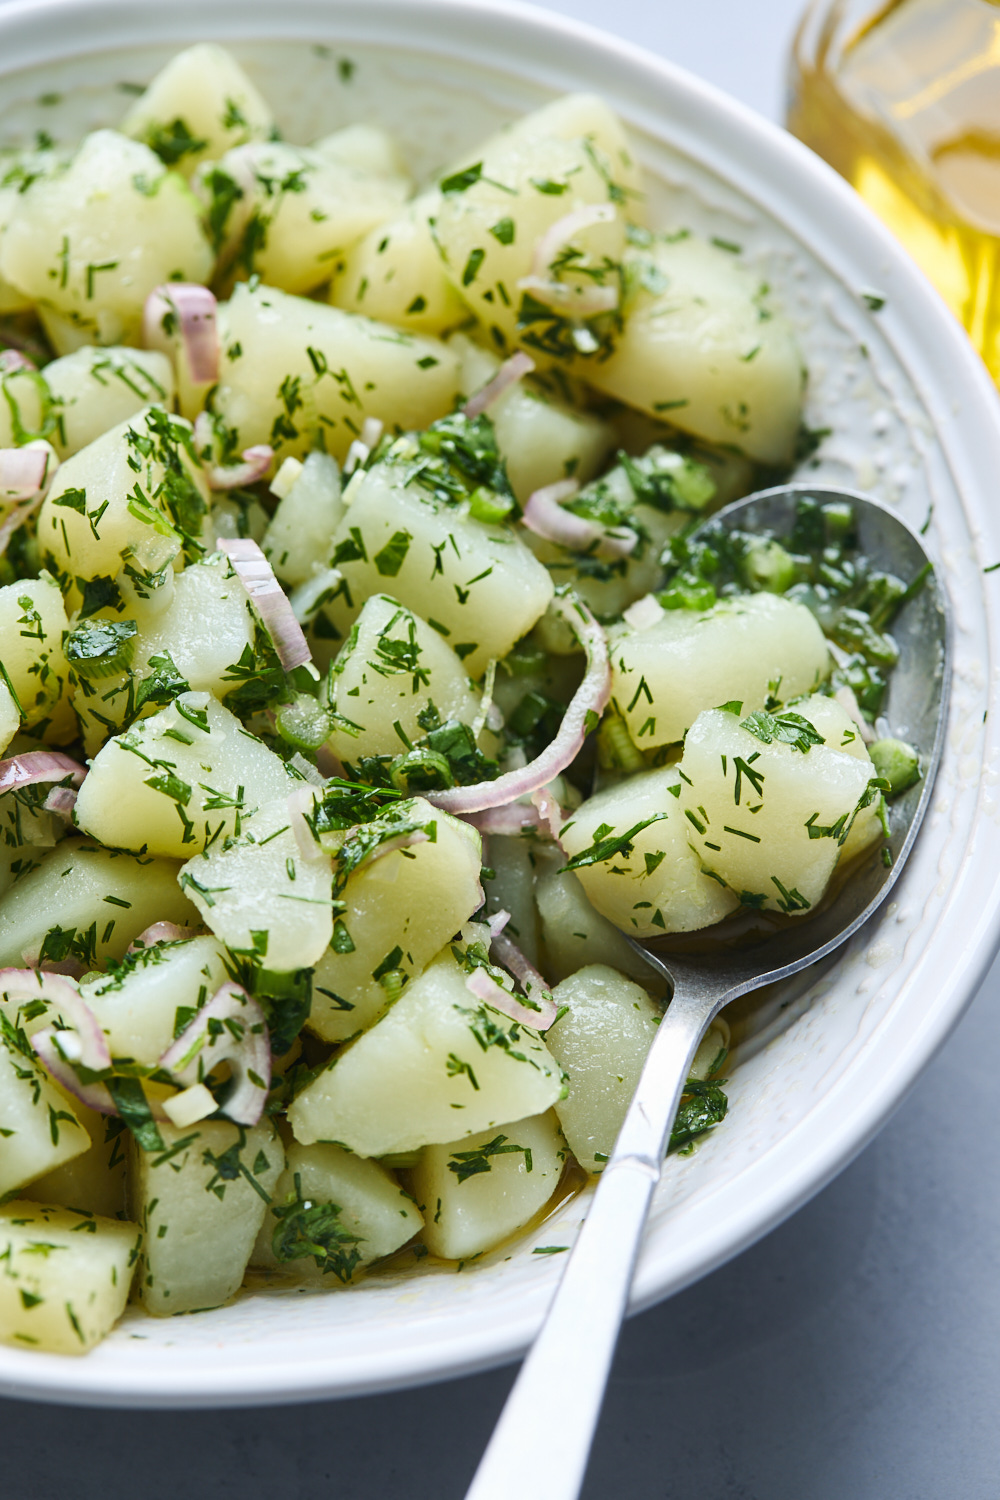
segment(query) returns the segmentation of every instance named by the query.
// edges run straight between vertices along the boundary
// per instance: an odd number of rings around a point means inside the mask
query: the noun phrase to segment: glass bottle
[[[1000,384],[1000,0],[844,0],[815,0],[805,15],[793,45],[788,106],[788,128],[839,170],[892,230],[936,286],[969,333]]]

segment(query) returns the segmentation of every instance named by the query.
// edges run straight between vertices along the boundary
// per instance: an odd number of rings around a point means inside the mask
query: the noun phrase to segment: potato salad
[[[734,245],[647,220],[642,171],[620,120],[597,96],[561,97],[414,183],[402,144],[364,118],[307,145],[286,141],[255,84],[223,48],[200,44],[174,57],[117,122],[72,143],[41,138],[0,160],[0,1341],[28,1349],[81,1355],[108,1334],[131,1299],[157,1318],[221,1306],[241,1289],[341,1291],[378,1263],[468,1265],[531,1225],[606,1163],[662,1012],[635,940],[708,928],[743,910],[803,921],[849,861],[879,855],[887,797],[920,777],[918,752],[886,736],[878,716],[896,652],[890,620],[918,583],[874,571],[857,551],[851,509],[804,498],[789,537],[712,530],[712,511],[789,471],[803,451],[802,366],[792,327]],[[682,1151],[724,1118],[728,1028],[716,1021],[696,1057],[671,1144]]]

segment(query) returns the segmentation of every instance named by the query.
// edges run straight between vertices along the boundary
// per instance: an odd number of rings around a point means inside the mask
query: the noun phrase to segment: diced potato
[[[60,588],[45,572],[38,578],[21,580],[0,588],[0,683],[15,695],[26,727],[34,725],[49,717],[63,693],[69,672],[62,647],[62,638],[68,624]]]
[[[407,483],[410,468],[402,462],[380,463],[364,474],[336,534],[333,559],[346,581],[346,589],[324,609],[332,624],[345,636],[364,599],[391,583],[394,598],[438,629],[475,678],[485,670],[490,658],[502,658],[542,615],[553,595],[553,582],[518,536],[505,526],[485,524],[471,518],[466,507],[441,503],[417,482]]]
[[[613,430],[606,421],[569,403],[544,383],[544,377],[528,377],[518,382],[490,405],[489,412],[514,494],[523,505],[535,490],[570,476],[585,482],[597,473],[613,442]],[[462,354],[462,391],[468,397],[491,379],[499,366],[499,360],[463,335],[456,335],[451,345]]]
[[[0,965],[17,967],[46,958],[56,961],[75,957],[87,971],[109,958],[121,959],[132,940],[154,922],[197,923],[197,912],[177,884],[178,865],[174,861],[135,857],[71,839],[45,855],[4,896],[3,921],[0,925]]]
[[[288,1111],[289,1122],[300,1142],[334,1141],[364,1156],[383,1156],[437,1142],[501,1125],[510,1120],[545,1112],[562,1093],[562,1077],[542,1041],[474,997],[466,987],[466,971],[448,950],[403,992],[393,1008],[296,1097]]]
[[[570,1149],[587,1172],[599,1172],[613,1149],[662,1014],[643,989],[607,966],[591,965],[564,980],[552,991],[556,1005],[567,1010],[546,1034],[550,1049],[569,1077],[568,1093],[555,1107]]]
[[[53,849],[68,831],[65,819],[44,810],[44,802],[50,790],[49,784],[41,784],[33,788],[9,792],[0,797],[0,896],[29,871],[47,851]]]
[[[190,425],[154,405],[108,431],[62,464],[39,513],[38,536],[43,559],[63,584],[69,609],[77,609],[84,601],[85,580],[104,580],[100,605],[117,598],[111,583],[124,565],[154,574],[167,567],[178,553],[186,535],[198,540],[208,515],[208,488],[193,454]]]
[[[225,951],[215,937],[199,936],[186,941],[164,942],[138,949],[112,975],[100,976],[82,984],[82,993],[106,1035],[112,1056],[129,1058],[152,1067],[194,1016],[229,977]]]
[[[651,237],[648,245],[630,248],[624,255],[625,272],[635,289],[625,311],[624,327],[606,358],[577,360],[577,372],[597,388],[653,416],[667,415],[672,423],[711,442],[735,446],[757,461],[780,465],[790,461],[801,414],[804,383],[802,360],[791,324],[767,304],[765,288],[730,253],[694,236]]]
[[[485,1131],[449,1144],[427,1146],[412,1176],[415,1193],[425,1216],[423,1239],[432,1253],[447,1259],[464,1260],[489,1250],[529,1222],[543,1209],[560,1182],[566,1154],[565,1144],[552,1112],[507,1124],[502,1132]]]
[[[143,1250],[137,1287],[146,1311],[157,1317],[213,1307],[227,1301],[239,1288],[272,1194],[284,1166],[284,1150],[271,1124],[266,1119],[251,1129],[220,1121],[204,1121],[187,1131],[163,1124],[158,1126],[165,1150],[146,1153],[133,1146],[130,1161],[130,1195],[133,1214],[144,1230]]]
[[[240,283],[221,313],[224,330],[219,382],[211,407],[221,425],[235,430],[237,449],[260,443],[270,443],[280,455],[300,456],[321,445],[341,462],[368,415],[382,420],[390,431],[421,429],[451,409],[458,387],[458,357],[437,340],[414,335],[272,288]]]
[[[61,1092],[56,1088],[36,1057],[24,1032],[3,1009],[0,1015],[0,1196],[14,1191],[87,1151],[91,1139]]]
[[[564,861],[561,856],[546,862],[555,867],[546,869],[537,878],[535,894],[541,927],[544,956],[541,962],[542,970],[550,981],[561,981],[588,965],[600,965],[613,968],[642,983],[651,983],[650,968],[627,943],[622,933],[589,902],[577,873],[560,869]]]
[[[296,459],[286,459],[285,465],[298,465],[298,471],[288,488],[281,492],[279,503],[263,537],[262,547],[280,581],[287,586],[301,584],[313,577],[317,566],[331,555],[334,533],[343,515],[340,472],[335,460],[322,450],[314,450],[301,466]],[[272,485],[272,492],[277,494],[276,481]]]
[[[0,1211],[0,1256],[5,1270],[0,1279],[0,1337],[5,1343],[62,1355],[82,1354],[106,1337],[125,1309],[142,1235],[136,1224],[22,1200],[6,1203]]]
[[[328,743],[340,758],[356,764],[360,756],[397,755],[406,748],[396,724],[410,742],[418,740],[426,733],[418,719],[432,701],[442,722],[451,718],[472,726],[480,708],[480,695],[472,688],[465,665],[439,633],[387,594],[375,594],[367,600],[330,672],[330,697],[336,711],[356,728],[336,727]]]
[[[488,912],[491,916],[502,909],[511,915],[505,930],[532,964],[538,964],[538,916],[535,905],[534,884],[540,847],[534,839],[529,838],[489,835],[484,858],[494,875],[484,879]]]
[[[868,767],[870,777],[878,775],[858,725],[837,699],[821,695],[813,695],[802,703],[792,705],[793,711],[801,712],[824,738],[829,747],[852,756]],[[843,867],[883,836],[880,798],[876,798],[869,807],[862,809],[854,820],[844,843],[841,847],[838,864]]]
[[[707,611],[669,610],[654,624],[642,630],[620,627],[611,635],[612,695],[634,742],[643,750],[680,741],[701,711],[732,701],[741,701],[746,712],[762,707],[771,693],[785,700],[813,691],[829,672],[829,656],[821,629],[806,607],[770,593],[724,599]]]
[[[698,717],[687,736],[681,768],[684,774],[679,802],[689,822],[689,839],[706,870],[712,870],[747,905],[797,915],[810,910],[822,897],[840,853],[840,843],[856,813],[871,797],[875,768],[852,755],[821,743],[802,749],[774,738],[770,743],[741,725],[739,714],[713,709]],[[808,721],[809,702],[795,705],[793,712]]]
[[[406,195],[406,185],[303,147],[274,141],[241,146],[201,170],[194,188],[204,201],[221,263],[245,277],[255,273],[272,286],[300,295],[328,281],[343,252],[371,229],[396,213]]]
[[[204,848],[209,841],[222,843],[256,807],[287,794],[293,784],[281,760],[261,742],[244,730],[238,719],[207,694],[184,693],[157,714],[137,721],[126,733],[109,740],[93,762],[75,805],[77,826],[111,847],[186,858]]]
[[[511,132],[497,137],[484,148],[480,163],[442,180],[443,195],[432,228],[447,274],[499,349],[525,344],[542,364],[573,357],[572,323],[575,304],[596,284],[618,288],[618,268],[625,249],[625,220],[615,201],[621,196],[592,142]],[[536,244],[559,221],[587,205],[607,205],[607,218],[577,229],[553,251],[551,263],[538,268],[534,265]],[[538,287],[526,294],[519,283],[532,275],[559,282],[560,290],[553,311],[538,295]]]
[[[341,895],[346,908],[337,921],[333,946],[324,953],[315,967],[309,1028],[326,1041],[343,1041],[371,1025],[388,1005],[401,977],[411,982],[458,931],[483,901],[480,883],[481,845],[479,833],[467,824],[437,810],[420,799],[412,799],[411,817],[435,826],[435,839],[387,853],[352,872]]]
[[[158,403],[171,410],[174,396],[174,377],[170,361],[160,352],[117,347],[101,348],[88,345],[45,366],[44,380],[56,405],[57,419],[50,438],[60,458],[65,458],[84,448],[110,429],[128,421],[150,403]]]
[[[617,926],[635,937],[648,937],[660,932],[686,932],[706,927],[722,919],[739,905],[734,894],[702,871],[702,862],[687,841],[691,830],[681,798],[682,780],[677,766],[635,775],[587,800],[576,810],[559,835],[568,855],[574,857],[606,840],[627,839],[625,853],[620,845],[606,856],[575,871],[591,904]]]
[[[404,196],[409,191],[410,179],[406,166],[395,140],[388,132],[373,124],[355,123],[328,134],[313,143],[312,149],[324,158],[354,167],[375,176],[397,181]]]
[[[10,689],[4,681],[0,679],[0,756],[4,752],[20,728],[20,713],[18,703]]]
[[[238,835],[213,842],[184,866],[179,879],[200,911],[202,919],[231,950],[266,959],[268,968],[283,973],[317,964],[329,944],[333,930],[331,895],[332,870],[330,858],[317,848],[305,859],[290,825],[287,795],[261,807]]]
[[[468,308],[447,277],[429,225],[441,206],[441,194],[434,189],[419,196],[393,217],[371,229],[337,261],[329,299],[335,306],[419,333],[443,334],[468,319]]]
[[[89,1135],[91,1144],[83,1153],[31,1182],[23,1194],[33,1202],[50,1204],[111,1218],[123,1218],[126,1210],[126,1154],[127,1128],[120,1118],[98,1114],[73,1099],[71,1108]]]
[[[89,341],[109,345],[138,342],[145,299],[154,287],[169,280],[204,282],[212,272],[212,253],[200,227],[198,205],[180,176],[167,171],[153,151],[113,130],[99,130],[86,136],[68,168],[41,176],[27,188],[0,244],[0,274],[39,306],[46,329],[61,354]]]
[[[629,218],[634,223],[644,222],[641,172],[634,150],[620,119],[600,96],[586,93],[570,93],[537,110],[525,115],[506,126],[495,140],[508,140],[525,137],[556,138],[569,141],[588,140],[598,149],[598,159],[617,187],[616,200],[627,200]]]
[[[329,1144],[302,1145],[294,1141],[287,1150],[287,1164],[272,1194],[273,1208],[299,1207],[299,1212],[276,1217],[273,1210],[267,1210],[250,1264],[274,1271],[280,1269],[298,1281],[333,1289],[353,1279],[355,1271],[396,1251],[417,1233],[424,1224],[419,1209],[384,1167]],[[302,1253],[309,1240],[326,1244],[330,1253],[318,1263],[316,1255]],[[274,1247],[276,1230],[282,1254],[276,1256]],[[326,1211],[317,1227],[316,1207]],[[315,1238],[318,1226],[322,1240]],[[341,1241],[337,1229],[346,1237]]]
[[[275,124],[270,108],[230,52],[215,44],[201,43],[181,51],[158,73],[124,119],[121,130],[153,148],[167,165],[189,176],[203,160],[218,160],[227,150],[249,140],[267,140]]]

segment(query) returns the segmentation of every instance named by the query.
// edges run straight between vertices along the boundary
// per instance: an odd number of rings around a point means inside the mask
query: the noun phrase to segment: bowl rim
[[[882,333],[935,422],[935,436],[969,523],[979,562],[1000,556],[1000,519],[991,515],[987,500],[1000,463],[1000,400],[985,367],[941,299],[890,234],[841,178],[800,142],[735,100],[670,62],[585,23],[514,0],[347,0],[301,0],[281,9],[260,0],[214,6],[179,0],[170,7],[135,6],[131,0],[13,0],[0,11],[0,78],[49,61],[145,44],[335,39],[338,45],[391,43],[513,70],[527,33],[548,71],[566,87],[591,85],[598,60],[608,96],[629,99],[627,115],[737,186],[807,249],[833,280],[845,285],[845,267],[875,268],[891,295],[879,319]],[[734,1257],[804,1204],[857,1155],[893,1113],[974,997],[1000,943],[1000,876],[988,846],[992,816],[985,816],[981,783],[976,810],[939,922],[962,926],[961,941],[946,953],[941,943],[919,959],[920,981],[937,995],[887,1063],[872,1045],[781,1140],[727,1184],[726,1232],[696,1232],[665,1273],[648,1254],[641,1258],[629,1310],[634,1313],[672,1294]],[[534,1298],[523,1314],[494,1325],[487,1340],[478,1328],[404,1350],[374,1351],[357,1361],[349,1379],[331,1373],[330,1359],[303,1357],[292,1379],[283,1367],[281,1387],[267,1358],[238,1343],[222,1389],[219,1371],[166,1365],[153,1378],[67,1358],[0,1349],[0,1393],[32,1399],[118,1406],[244,1405],[303,1400],[392,1389],[491,1368],[521,1355],[537,1329],[544,1304]],[[989,672],[983,759],[1000,760],[1000,686]],[[1000,589],[1000,575],[981,580],[987,632],[992,648]]]

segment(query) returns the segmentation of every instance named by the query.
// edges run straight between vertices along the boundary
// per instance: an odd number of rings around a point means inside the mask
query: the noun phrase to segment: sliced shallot
[[[111,1066],[111,1060],[106,1038],[96,1018],[73,980],[63,975],[42,972],[35,968],[0,970],[0,994],[16,1006],[42,1000],[69,1029],[58,1034],[65,1043],[65,1056],[74,1051],[73,1059],[91,1071],[98,1072]],[[52,1034],[49,1028],[32,1038],[33,1046],[40,1036]]]
[[[17,348],[5,348],[0,353],[0,376],[11,374],[21,371],[35,371],[38,367],[27,355]]]
[[[532,1003],[539,1008],[534,1014],[535,1018],[527,1023],[537,1030],[545,1030],[554,1022],[557,1008],[544,978],[505,932],[500,932],[491,937],[491,956],[512,974]]]
[[[186,941],[195,935],[195,928],[181,926],[169,921],[159,921],[154,923],[133,940],[127,951],[127,955],[150,948],[160,943]]]
[[[534,1009],[524,1004],[523,1000],[501,986],[483,968],[477,968],[465,979],[466,988],[475,998],[506,1015],[519,1024],[535,1029],[539,1028],[542,1012],[540,1006]],[[543,1024],[551,1025],[551,1019]]]
[[[283,668],[288,672],[309,662],[311,655],[305,636],[289,601],[259,545],[249,538],[217,538],[216,547],[228,556],[248,595],[269,633]]]
[[[508,390],[536,368],[534,360],[525,352],[519,350],[501,364],[492,378],[470,397],[462,409],[463,415],[470,420],[475,419],[485,411]]]
[[[552,273],[560,253],[572,240],[575,235],[598,224],[613,222],[617,212],[610,203],[584,205],[556,221],[536,243],[530,274],[517,281],[518,289],[532,293],[540,301],[588,317],[612,311],[619,305],[618,286],[593,283],[582,287],[578,283],[558,281]],[[565,268],[571,276],[574,268],[570,261]]]
[[[536,490],[527,501],[522,518],[524,525],[538,536],[573,551],[584,552],[594,549],[598,554],[618,558],[628,556],[638,543],[638,533],[626,527],[610,528],[598,522],[578,516],[563,508],[579,491],[579,484],[573,480],[562,480]]]
[[[216,382],[219,377],[219,343],[216,299],[208,288],[194,283],[173,282],[157,286],[147,297],[144,308],[142,333],[144,347],[173,355],[173,323],[180,335],[192,380],[198,383]]]
[[[86,768],[68,756],[56,751],[29,751],[0,762],[0,794],[38,783],[62,781],[72,776],[74,786],[79,787],[87,774]]]
[[[160,1058],[158,1066],[169,1073],[178,1084],[189,1085],[201,1082],[220,1062],[228,1061],[234,1079],[234,1087],[221,1112],[237,1124],[254,1126],[262,1115],[270,1084],[271,1064],[267,1025],[261,1005],[241,986],[230,980],[222,986]]]
[[[449,813],[463,815],[503,807],[540,790],[569,765],[580,751],[590,727],[590,716],[599,717],[610,698],[611,678],[607,646],[603,630],[587,607],[574,594],[556,594],[551,607],[576,634],[586,652],[587,668],[583,679],[567,708],[556,736],[537,758],[524,767],[505,773],[492,781],[427,793],[427,800]]]

